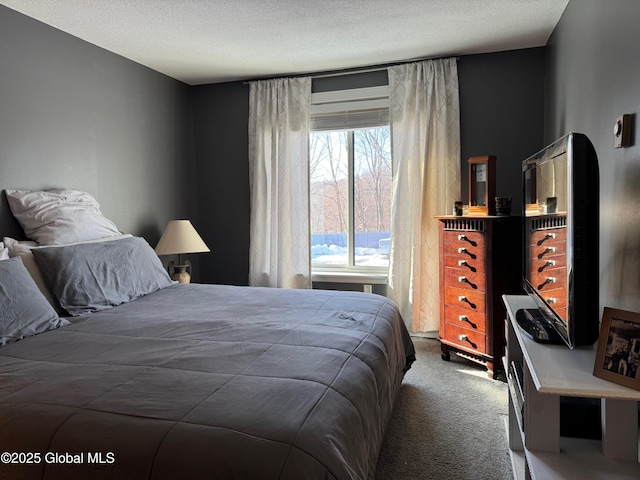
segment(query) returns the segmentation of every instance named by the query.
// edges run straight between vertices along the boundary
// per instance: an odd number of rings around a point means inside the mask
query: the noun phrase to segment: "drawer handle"
[[[546,302],[549,304],[553,304],[557,302],[556,298],[552,297],[550,297],[546,299]]]
[[[555,247],[547,247],[545,250],[538,255],[538,259],[542,259],[546,254],[551,253],[555,253],[556,249]]]
[[[469,304],[473,309],[476,309],[476,305],[469,300],[466,296],[459,296],[458,299],[461,302],[465,302]]]
[[[477,345],[470,340],[467,335],[463,334],[462,333],[459,337],[460,342],[461,341],[465,341],[468,342],[475,350],[477,347]]]
[[[470,321],[470,319],[465,315],[460,315],[459,317],[459,321],[468,323],[472,328],[477,329],[477,325]]]
[[[469,243],[473,246],[477,246],[477,243],[474,241],[470,239],[465,235],[459,235],[458,238],[458,240],[463,241],[465,241]]]
[[[550,266],[554,266],[556,265],[556,261],[554,260],[547,260],[545,264],[538,268],[538,272],[540,273],[546,268]]]
[[[462,247],[463,248],[459,248],[458,251],[460,253],[467,254],[470,258],[475,259],[476,259],[476,255],[468,251],[466,248]]]
[[[459,278],[459,282],[462,283],[466,283],[472,287],[473,289],[477,289],[478,287],[477,285],[473,283],[464,276],[460,276]]]
[[[547,284],[554,283],[556,282],[556,278],[554,277],[547,277],[545,281],[541,284],[538,286],[538,290],[542,290]]]
[[[551,239],[555,239],[556,238],[556,234],[554,233],[548,233],[542,239],[537,242],[537,245],[540,246],[546,241]]]
[[[463,266],[469,268],[472,272],[476,272],[477,270],[477,268],[469,264],[468,263],[466,260],[459,260],[458,263],[459,266]]]

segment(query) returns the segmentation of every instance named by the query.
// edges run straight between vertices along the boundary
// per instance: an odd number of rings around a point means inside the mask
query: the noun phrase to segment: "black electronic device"
[[[559,344],[564,343],[564,340],[546,320],[538,309],[521,309],[516,312],[516,323],[524,330],[527,335],[535,341],[540,343]]]
[[[597,154],[589,139],[584,134],[570,133],[523,161],[522,168],[523,207],[523,288],[535,302],[539,312],[535,316],[522,312],[519,325],[537,341],[557,342],[559,338],[571,348],[578,346],[591,345],[597,341],[599,334],[599,174]]]

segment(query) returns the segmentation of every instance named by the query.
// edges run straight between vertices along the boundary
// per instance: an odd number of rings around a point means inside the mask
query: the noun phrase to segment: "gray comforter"
[[[171,286],[125,304],[80,319],[69,325],[0,348],[0,452],[4,452],[0,468],[0,478],[15,479],[361,479],[372,478],[384,432],[405,371],[413,358],[413,347],[395,305],[383,297],[359,293],[271,289],[191,284]]]

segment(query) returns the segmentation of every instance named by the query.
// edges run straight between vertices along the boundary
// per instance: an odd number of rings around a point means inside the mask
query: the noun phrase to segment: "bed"
[[[0,298],[4,317],[0,363],[0,478],[23,479],[212,479],[373,479],[379,450],[404,374],[415,358],[412,342],[394,303],[384,297],[367,293],[312,290],[298,290],[172,283],[153,249],[141,238],[115,232],[111,237],[49,244],[4,241],[13,252],[0,261]],[[20,321],[6,322],[10,309],[18,309]],[[26,316],[38,320],[20,326]]]

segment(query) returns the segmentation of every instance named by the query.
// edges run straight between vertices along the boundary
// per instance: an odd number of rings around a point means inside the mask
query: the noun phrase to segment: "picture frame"
[[[640,313],[605,307],[603,314],[598,342],[593,375],[606,380],[623,385],[636,390],[640,390]]]

